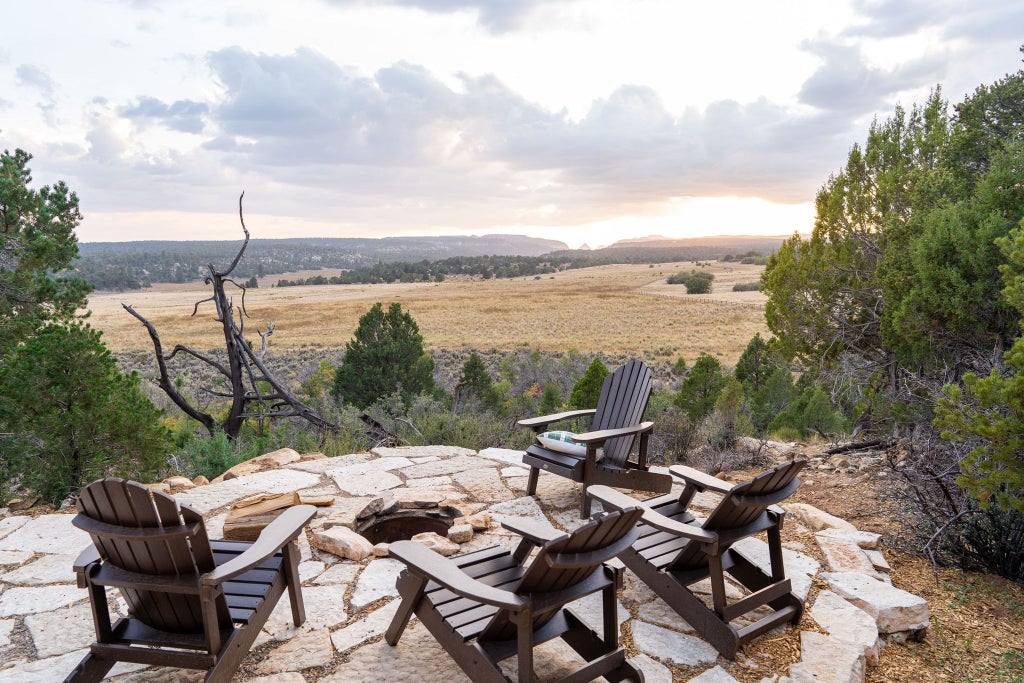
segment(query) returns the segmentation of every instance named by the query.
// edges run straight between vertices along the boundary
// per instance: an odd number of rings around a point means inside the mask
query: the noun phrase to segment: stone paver
[[[815,559],[803,553],[785,548],[783,548],[783,564],[785,568],[787,577],[791,580],[793,593],[802,600],[806,600],[814,577],[819,571],[821,566]],[[767,543],[758,538],[748,536],[732,546],[750,560],[770,574],[770,563]]]
[[[11,618],[6,619],[0,619],[0,647],[4,647],[10,644],[10,636],[15,624],[15,620]]]
[[[27,615],[24,619],[37,650],[38,656],[43,658],[63,654],[89,646],[95,639],[95,633],[91,611],[87,602],[67,608]]]
[[[495,460],[506,465],[514,465],[525,468],[528,473],[528,468],[522,464],[522,459],[525,451],[519,450],[496,448],[488,448],[479,451],[478,456]]]
[[[1,580],[5,582],[17,585],[29,586],[62,583],[75,583],[73,564],[78,554],[71,555],[45,555],[34,561],[4,574]]]
[[[834,638],[863,648],[866,663],[873,666],[878,663],[880,645],[875,621],[868,613],[832,592],[824,590],[818,594],[809,615]]]
[[[517,497],[504,483],[497,471],[492,467],[487,467],[463,471],[452,475],[453,479],[468,492],[472,494],[477,500],[490,503],[510,500]]]
[[[416,465],[403,469],[402,474],[408,479],[442,476],[477,468],[491,467],[495,465],[494,461],[474,455],[461,455],[454,457]]]
[[[30,518],[28,516],[20,515],[0,519],[0,539],[2,539],[28,522]]]
[[[671,670],[666,666],[646,654],[641,653],[629,661],[643,672],[645,677],[645,683],[673,683],[673,676]]]
[[[353,611],[357,611],[383,597],[396,596],[397,592],[395,585],[399,572],[404,568],[404,564],[397,560],[382,558],[371,561],[361,573],[351,597],[351,606]]]
[[[402,480],[397,476],[387,471],[349,472],[343,472],[343,470],[336,470],[332,472],[336,484],[342,492],[352,495],[361,496],[378,494],[382,492],[402,485]]]
[[[301,683],[312,668],[325,683],[441,680],[452,683],[469,680],[414,617],[396,648],[381,639],[399,605],[394,584],[403,563],[375,555],[369,543],[349,559],[325,550],[324,533],[352,534],[362,520],[395,512],[401,506],[450,506],[466,517],[454,529],[463,553],[495,544],[514,549],[520,539],[500,526],[502,520],[524,517],[568,531],[586,522],[578,517],[581,486],[558,476],[541,475],[537,497],[523,496],[528,470],[521,465],[521,450],[489,449],[479,453],[452,446],[377,449],[375,453],[300,460],[285,452],[282,467],[196,487],[176,496],[206,514],[208,531],[216,538],[230,503],[253,494],[299,491],[336,498],[333,505],[322,508],[300,540],[300,568],[307,619],[303,627],[293,627],[287,594],[280,599],[238,681]],[[85,592],[75,587],[71,563],[89,538],[70,524],[71,514],[51,514],[33,518],[23,515],[0,517],[0,647],[9,647],[12,637],[32,639],[34,647],[20,659],[0,663],[0,681],[60,681],[82,656],[94,636]],[[811,595],[807,614],[829,633],[802,632],[803,660],[774,675],[779,681],[852,681],[829,672],[839,662],[855,674],[877,658],[878,631],[913,631],[927,624],[927,603],[860,572],[821,574],[819,563],[790,539],[783,556],[797,595],[808,596],[818,575],[833,587]],[[651,683],[668,683],[674,676],[669,666],[688,668],[684,679],[697,683],[734,683],[734,665],[716,667],[718,652],[696,635],[688,624],[627,570],[618,605],[618,623],[627,624],[639,654],[633,659]],[[842,520],[810,517],[819,544],[857,551],[874,574],[887,579],[888,566],[879,550],[880,536],[859,531]],[[565,643],[556,639],[536,648],[534,669],[540,680],[558,678],[582,663]],[[201,681],[201,673],[119,664],[108,679],[121,683]],[[591,595],[571,606],[592,629],[603,631],[600,595]],[[734,547],[760,566],[767,566],[767,544],[756,538],[738,542]],[[720,496],[699,493],[690,505],[700,512],[715,506]],[[734,601],[747,593],[727,581],[727,597]],[[506,674],[516,678],[515,657],[501,663]],[[692,586],[707,601],[708,581]],[[112,604],[123,614],[126,604],[112,592]]]
[[[859,572],[880,580],[884,577],[876,571],[872,562],[859,545],[852,541],[818,534],[815,539],[825,556],[830,572]]]
[[[632,623],[632,631],[634,643],[638,649],[657,659],[666,660],[675,664],[685,666],[694,666],[714,663],[719,653],[707,642],[696,637],[686,635],[635,619]]]
[[[719,666],[715,666],[694,678],[690,679],[689,683],[739,683],[736,679]]]
[[[0,568],[17,566],[22,564],[31,559],[34,553],[29,550],[0,550]]]
[[[0,679],[6,683],[60,683],[85,655],[85,649],[58,656],[40,659],[33,661],[14,661],[9,668],[0,668]]]
[[[322,585],[345,584],[351,583],[355,578],[361,568],[359,564],[344,562],[340,562],[328,568],[313,581],[313,583]]]
[[[22,524],[15,530],[0,541],[0,550],[29,551],[36,553],[76,553],[87,546],[90,542],[88,534],[74,527],[71,522],[73,515],[65,514],[52,514],[38,517]]]
[[[258,665],[256,672],[262,674],[279,674],[287,672],[293,672],[312,667],[322,666],[328,663],[334,655],[329,632],[326,628],[306,632],[302,633],[271,650],[265,660]]]
[[[431,445],[425,446],[385,447],[374,448],[371,452],[381,457],[404,457],[408,458],[427,457],[432,457],[448,459],[456,459],[462,456],[476,456],[476,451],[463,447],[443,445]]]
[[[393,648],[382,641],[360,647],[350,654],[347,663],[339,667],[335,673],[322,679],[320,683],[380,683],[383,678],[400,683],[419,683],[427,681],[450,683],[470,683],[470,680],[423,626],[417,622],[412,622],[406,629],[397,645]]]
[[[55,585],[38,587],[14,587],[4,591],[0,598],[0,617],[5,617],[22,614],[31,614],[50,611],[59,608],[68,606],[73,603],[87,597],[86,591],[73,585]]]
[[[334,585],[316,585],[303,587],[303,598],[306,616],[306,620],[302,626],[297,627],[293,624],[290,604],[287,595],[282,596],[264,627],[264,631],[274,640],[286,640],[300,633],[325,628],[333,628],[345,622],[347,618],[344,601],[346,587],[343,583]]]
[[[865,660],[863,651],[856,646],[817,632],[803,631],[801,635],[801,661],[790,666],[789,679],[791,683],[863,683],[865,670]]]
[[[316,485],[320,480],[319,476],[313,473],[298,471],[290,469],[278,469],[251,474],[224,481],[219,483],[200,486],[177,495],[177,499],[203,514],[225,507],[243,498],[257,494],[290,492]]]
[[[401,601],[396,599],[375,610],[364,618],[342,628],[336,630],[331,633],[331,640],[337,652],[343,652],[383,634],[388,627]]]

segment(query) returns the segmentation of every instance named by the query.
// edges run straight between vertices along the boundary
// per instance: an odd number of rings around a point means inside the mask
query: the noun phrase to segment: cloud
[[[17,81],[19,85],[36,88],[48,99],[52,101],[55,89],[53,81],[47,71],[39,67],[29,64],[22,64],[17,67],[16,72]]]
[[[413,8],[436,14],[448,14],[460,11],[475,11],[480,25],[492,33],[504,33],[516,30],[523,26],[528,16],[537,8],[545,4],[574,2],[578,0],[326,0],[332,5],[347,6],[356,4]]]
[[[876,111],[880,105],[902,91],[919,87],[923,84],[936,83],[940,80],[946,63],[942,56],[927,56],[886,69],[870,66],[866,63],[859,47],[825,40],[804,41],[802,48],[823,59],[823,64],[803,85],[798,95],[801,102],[830,112],[844,112],[853,115]]]
[[[911,35],[930,28],[938,29],[941,37],[966,39],[971,42],[987,42],[1020,36],[1020,28],[1024,23],[1024,5],[1003,0],[977,0],[967,3],[955,0],[858,0],[853,5],[854,10],[863,17],[863,22],[845,30],[842,35],[856,37],[893,38]]]
[[[201,133],[204,127],[203,117],[208,113],[208,106],[204,103],[187,100],[178,100],[168,105],[158,99],[142,96],[132,105],[121,108],[119,112],[121,116],[130,119],[146,121],[154,120],[172,130],[189,133]]]
[[[763,99],[747,104],[726,100],[678,115],[670,114],[654,89],[628,84],[595,101],[582,120],[532,103],[493,76],[459,75],[461,87],[452,89],[421,66],[401,61],[366,77],[304,47],[289,55],[266,55],[230,48],[210,54],[208,61],[223,89],[224,99],[209,106],[208,119],[218,134],[204,145],[233,169],[261,172],[294,186],[325,188],[354,202],[419,202],[446,217],[453,204],[478,203],[514,213],[553,203],[566,221],[588,211],[600,214],[610,202],[638,206],[667,201],[669,197],[701,194],[752,193],[785,201],[806,200],[823,177],[822,154],[832,150],[838,160],[848,145],[848,120],[830,115],[795,116],[788,108]]]

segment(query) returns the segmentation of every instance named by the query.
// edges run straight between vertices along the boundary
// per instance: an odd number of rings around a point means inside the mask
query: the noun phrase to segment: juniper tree
[[[385,312],[381,303],[377,302],[360,318],[352,340],[347,343],[343,360],[336,372],[332,394],[338,400],[364,410],[381,398],[398,390],[406,403],[415,395],[434,390],[433,361],[423,348],[423,338],[414,319],[394,301]]]

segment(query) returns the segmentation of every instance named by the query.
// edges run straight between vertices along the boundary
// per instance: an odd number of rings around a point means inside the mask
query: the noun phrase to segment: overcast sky
[[[921,103],[938,83],[950,103],[1020,67],[1024,3],[1003,0],[889,1],[489,0],[95,0],[36,0],[5,4],[0,52],[0,147],[32,152],[36,185],[64,178],[80,197],[85,218],[77,233],[81,241],[238,238],[237,197],[245,189],[246,221],[254,237],[520,233],[595,245],[642,235],[775,234],[810,231],[815,190],[844,163],[850,145],[864,139],[872,117],[887,118],[896,104]]]

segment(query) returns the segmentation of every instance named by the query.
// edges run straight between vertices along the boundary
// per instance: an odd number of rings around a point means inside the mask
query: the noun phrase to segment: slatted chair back
[[[590,430],[595,431],[620,428],[639,424],[642,420],[650,397],[652,385],[652,376],[649,367],[641,361],[633,360],[619,368],[605,378]],[[604,444],[604,454],[601,460],[601,465],[621,468],[625,463],[634,440],[634,436],[626,436],[608,440]]]
[[[765,515],[768,507],[784,500],[799,488],[800,482],[797,475],[806,464],[806,460],[794,460],[765,471],[748,481],[736,485],[726,493],[718,505],[701,525],[702,529],[720,533],[732,530],[740,530],[756,523]],[[691,542],[685,545],[670,565],[674,568],[692,568],[707,564],[707,553],[700,544]],[[728,542],[719,544],[719,553],[729,546]]]
[[[536,596],[570,589],[591,577],[601,566],[603,562],[610,560],[635,542],[639,534],[637,525],[643,513],[641,506],[601,515],[569,534],[565,534],[544,544],[523,575],[511,589],[518,594]],[[499,610],[480,634],[480,640],[507,640],[515,637],[518,627],[511,621],[507,610]],[[532,613],[532,625],[534,632],[548,622],[565,604],[559,603]]]
[[[160,492],[152,492],[142,484],[108,477],[92,483],[83,490],[77,502],[79,512],[74,521],[75,526],[87,531],[101,556],[113,566],[126,571],[153,576],[196,577],[215,568],[215,562],[202,516],[186,506],[180,507],[173,498]],[[121,591],[134,617],[153,628],[176,633],[201,633],[204,629],[199,596],[159,591],[157,582],[148,590],[141,581],[139,587],[122,588]],[[225,598],[221,594],[215,602],[220,628],[229,630],[232,625]]]

